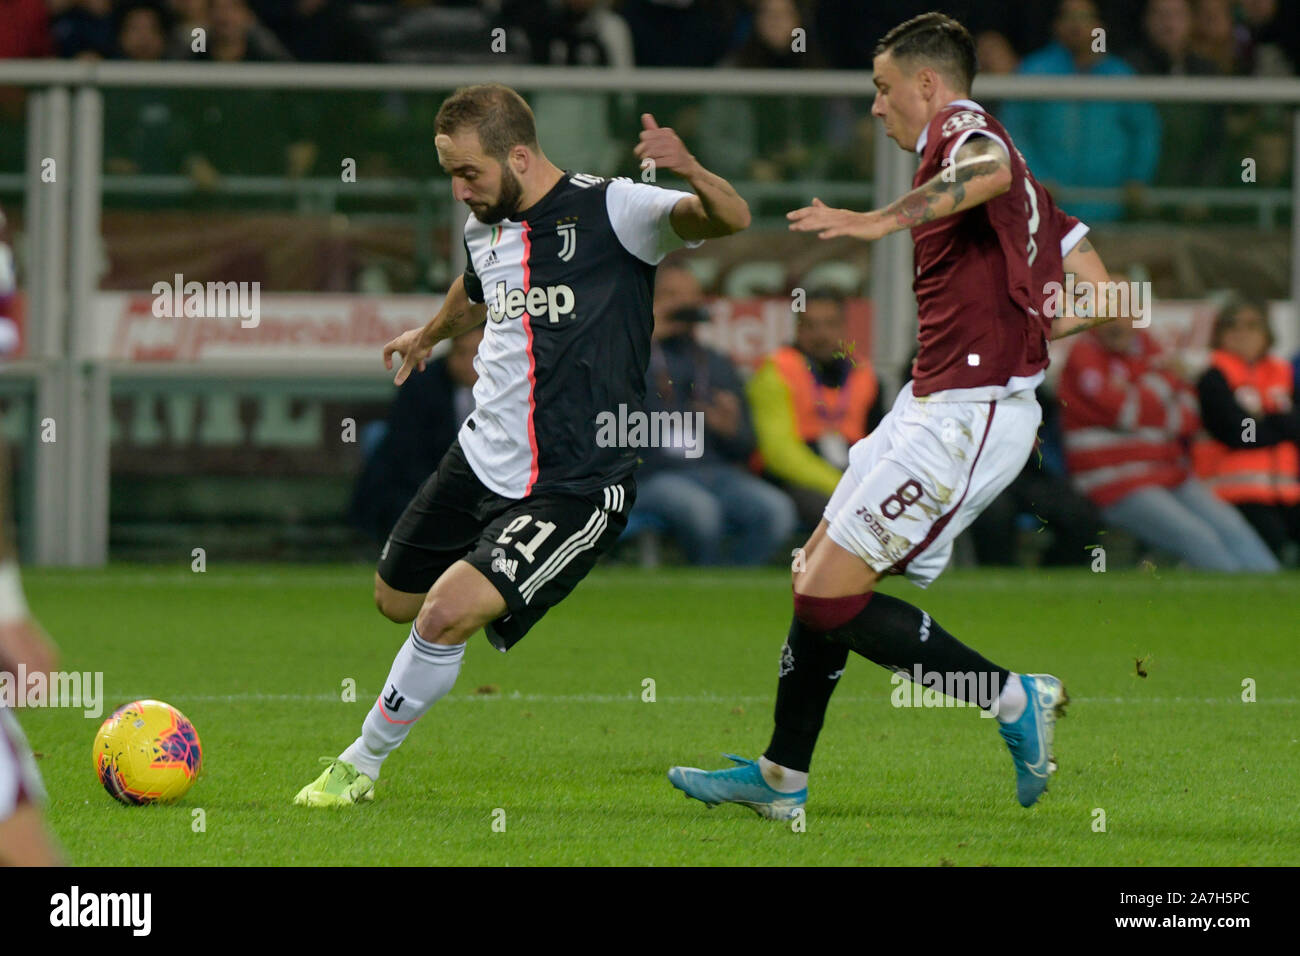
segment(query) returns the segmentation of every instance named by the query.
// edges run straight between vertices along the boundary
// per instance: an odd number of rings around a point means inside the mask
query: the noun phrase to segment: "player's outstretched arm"
[[[871,242],[895,232],[973,208],[1009,191],[1012,178],[1009,156],[1001,144],[985,136],[973,136],[957,150],[950,165],[942,172],[885,208],[862,213],[830,207],[815,198],[812,205],[787,213],[791,231],[817,232],[819,238],[827,239],[845,235]]]
[[[1074,274],[1075,288],[1088,288],[1083,284],[1088,282],[1093,290],[1102,290],[1108,288],[1109,274],[1102,260],[1089,240],[1085,237],[1064,257],[1064,271],[1066,275]],[[1094,295],[1096,315],[1076,315],[1073,301],[1063,302],[1065,313],[1053,319],[1051,339],[1053,340],[1078,333],[1118,318],[1130,318],[1126,316],[1108,314],[1109,295]]]
[[[678,236],[687,241],[725,236],[746,229],[752,220],[747,203],[726,180],[704,168],[687,149],[676,133],[670,128],[660,128],[650,113],[642,114],[643,127],[635,154],[643,163],[648,159],[655,169],[674,172],[684,178],[696,194],[678,202],[671,211],[671,225]]]
[[[408,378],[412,370],[424,371],[429,354],[440,341],[454,337],[484,322],[487,314],[485,304],[471,303],[466,292],[463,274],[452,283],[440,310],[424,328],[409,330],[386,344],[383,353],[385,367],[391,371],[393,354],[401,355],[402,363],[394,379],[395,384],[400,385]]]

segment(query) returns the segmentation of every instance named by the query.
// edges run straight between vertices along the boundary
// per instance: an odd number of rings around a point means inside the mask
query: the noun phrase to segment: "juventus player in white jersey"
[[[676,172],[695,190],[691,193],[562,170],[547,159],[538,145],[533,114],[518,93],[496,83],[458,89],[438,111],[435,142],[441,165],[452,177],[453,195],[472,209],[464,230],[468,267],[452,284],[440,312],[423,328],[409,331],[384,346],[385,365],[399,354],[398,386],[424,364],[436,343],[487,322],[476,361],[475,409],[460,428],[457,440],[402,514],[383,549],[375,579],[375,601],[384,617],[413,625],[357,738],[294,798],[299,805],[334,808],[372,799],[383,761],[404,740],[412,724],[453,687],[468,638],[483,627],[493,645],[504,652],[579,582],[624,529],[635,495],[636,449],[598,442],[597,415],[642,409],[650,344],[655,266],[670,249],[743,230],[751,221],[746,203],[726,181],[702,168],[675,133],[645,114],[636,156],[659,172]]]

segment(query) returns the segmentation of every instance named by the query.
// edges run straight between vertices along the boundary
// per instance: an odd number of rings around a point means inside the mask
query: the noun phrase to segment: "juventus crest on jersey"
[[[468,262],[463,279],[470,301],[486,305],[488,319],[476,360],[475,410],[460,429],[459,441],[473,470],[486,486],[502,496],[519,498],[542,491],[593,493],[626,477],[638,463],[635,448],[600,447],[597,442],[597,415],[603,411],[642,409],[651,334],[654,272],[663,255],[684,243],[673,231],[668,217],[676,203],[691,194],[621,179],[566,173],[536,204],[493,226],[469,216],[464,233]]]

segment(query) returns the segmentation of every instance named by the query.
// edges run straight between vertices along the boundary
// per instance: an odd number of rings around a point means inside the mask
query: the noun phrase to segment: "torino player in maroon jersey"
[[[827,207],[819,201],[789,214],[791,229],[871,241],[907,227],[914,238],[920,345],[913,376],[875,432],[852,447],[849,465],[804,551],[804,569],[793,574],[794,616],[782,654],[772,742],[757,762],[731,756],[737,767],[713,772],[675,766],[668,774],[673,785],[708,804],[739,802],[772,819],[789,819],[806,801],[808,769],[824,714],[850,650],[921,683],[977,705],[996,718],[1016,768],[1018,801],[1027,808],[1037,801],[1054,769],[1053,728],[1068,699],[1058,677],[1017,673],[993,663],[955,639],[923,610],[873,589],[883,575],[901,573],[923,588],[937,578],[949,560],[954,540],[1019,473],[1033,448],[1042,413],[1033,393],[1048,366],[1047,339],[1073,333],[1108,318],[1053,318],[1048,286],[1074,271],[1079,282],[1106,283],[1107,271],[1085,236],[1088,227],[1059,210],[1032,174],[1001,123],[968,97],[976,67],[973,41],[964,27],[943,14],[929,13],[903,23],[884,37],[874,52],[874,113],[899,146],[921,157],[913,191],[886,208],[864,213]]]

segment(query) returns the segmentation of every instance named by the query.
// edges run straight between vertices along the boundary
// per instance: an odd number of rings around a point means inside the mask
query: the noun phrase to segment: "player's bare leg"
[[[795,593],[811,597],[832,598],[863,594],[873,590],[881,575],[859,558],[836,543],[827,534],[828,524],[824,517],[804,547],[804,565],[802,571],[792,571],[792,587]]]
[[[425,598],[416,621],[417,628],[423,640],[442,645],[462,645],[480,628],[504,614],[507,609],[506,602],[494,585],[477,568],[465,561],[457,561],[441,576]]]
[[[400,591],[388,585],[376,570],[374,578],[374,599],[377,608],[383,616],[396,623],[409,623],[414,620],[424,603],[427,592],[412,592]]]
[[[46,830],[39,810],[33,803],[25,802],[18,805],[9,817],[0,821],[0,866],[15,866],[26,867],[63,865],[62,860],[54,842]]]
[[[0,708],[0,865],[33,866],[61,866],[58,850],[45,828],[39,806],[31,800],[32,794],[43,792],[30,749],[10,710]],[[4,447],[0,444],[0,672],[25,669],[28,674],[49,674],[57,665],[57,650],[37,621],[28,613],[19,582],[17,565],[12,558],[12,539],[7,526],[8,478]]]
[[[406,620],[414,619],[410,634],[396,656],[380,695],[365,718],[360,737],[336,758],[323,758],[326,770],[295,797],[295,804],[317,807],[338,807],[373,798],[373,787],[385,759],[403,742],[415,722],[454,687],[468,638],[488,623],[504,615],[508,606],[498,590],[481,572],[465,561],[456,561],[438,579],[418,607]],[[376,603],[390,619],[410,609],[412,595],[386,587],[388,593],[380,594],[381,579],[376,578]]]

